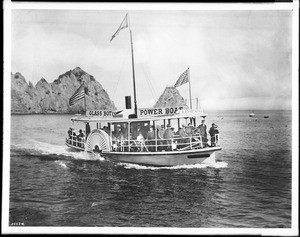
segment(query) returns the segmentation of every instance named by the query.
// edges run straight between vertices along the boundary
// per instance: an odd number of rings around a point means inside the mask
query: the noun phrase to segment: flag
[[[112,37],[110,41],[111,42],[119,32],[121,30],[128,27],[127,13],[126,15],[119,27]]]
[[[189,69],[188,69],[182,73],[176,82],[174,86],[175,88],[180,86],[188,82],[189,80]]]
[[[81,84],[81,85],[71,97],[69,100],[69,105],[71,106],[73,105],[78,101],[84,98],[85,98],[85,89],[84,84]]]

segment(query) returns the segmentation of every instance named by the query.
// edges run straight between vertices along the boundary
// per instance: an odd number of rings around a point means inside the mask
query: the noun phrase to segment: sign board
[[[138,117],[146,117],[165,116],[170,115],[177,114],[184,108],[181,106],[179,107],[174,107],[156,108],[148,108],[138,109]]]
[[[94,116],[108,118],[121,118],[124,116],[118,112],[123,112],[121,111],[102,110],[89,110],[87,111],[86,112],[86,116]]]

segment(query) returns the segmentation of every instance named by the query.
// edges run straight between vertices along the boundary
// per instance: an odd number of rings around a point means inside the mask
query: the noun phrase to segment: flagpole
[[[86,100],[85,87],[84,88],[84,101],[85,113],[86,115]],[[83,82],[83,86],[85,84],[84,80]]]
[[[189,88],[190,102],[190,109],[192,109],[192,103],[191,94],[191,90],[190,77],[190,72],[188,67],[188,74]]]
[[[129,17],[127,14],[128,20],[128,22],[130,34],[131,49],[132,59],[132,64],[133,78],[134,100],[134,108],[135,114],[137,117],[137,108],[136,93],[135,77],[134,62],[133,46],[132,36],[132,32],[130,26],[130,22]]]

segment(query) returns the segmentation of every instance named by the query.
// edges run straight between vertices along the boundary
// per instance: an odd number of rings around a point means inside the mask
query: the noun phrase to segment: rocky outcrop
[[[178,90],[174,87],[166,87],[163,93],[159,98],[158,100],[154,106],[154,108],[165,107],[170,107],[183,106],[184,108],[188,108],[184,99],[180,94]]]
[[[95,109],[104,110],[116,109],[107,92],[103,88],[101,84],[91,75],[82,70],[82,69],[78,67],[61,75],[51,83],[47,83],[46,79],[42,78],[33,86],[31,82],[27,83],[24,77],[19,73],[11,74],[11,113],[79,113],[84,111],[84,100],[79,101],[71,107],[69,104],[69,99],[80,86],[81,82],[86,82],[86,104],[87,110]]]

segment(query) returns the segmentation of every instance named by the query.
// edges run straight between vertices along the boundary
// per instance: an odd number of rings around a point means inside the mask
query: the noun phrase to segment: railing
[[[65,139],[66,137],[66,143],[70,144],[70,145],[82,148],[85,148],[85,139],[84,137],[80,137],[77,135],[70,134],[66,133]]]
[[[219,146],[219,134],[212,136],[210,141],[205,137],[198,135],[193,136],[189,137],[184,137],[176,136],[170,139],[164,139],[142,140],[138,140],[116,139],[112,139],[112,147],[111,147],[113,151],[124,152],[152,152],[175,151],[180,151],[197,149],[201,149],[207,147],[214,147]],[[85,149],[85,137],[79,137],[78,135],[70,134],[66,133],[66,143],[67,143],[73,146]]]
[[[211,140],[210,145],[208,143],[208,139],[199,135],[195,136],[187,137],[181,138],[183,137],[176,137],[169,139],[164,139],[142,140],[138,140],[116,139],[112,139],[112,150],[120,152],[151,152],[174,151],[181,151],[186,150],[201,149],[209,146],[219,146],[219,136],[217,133]]]

